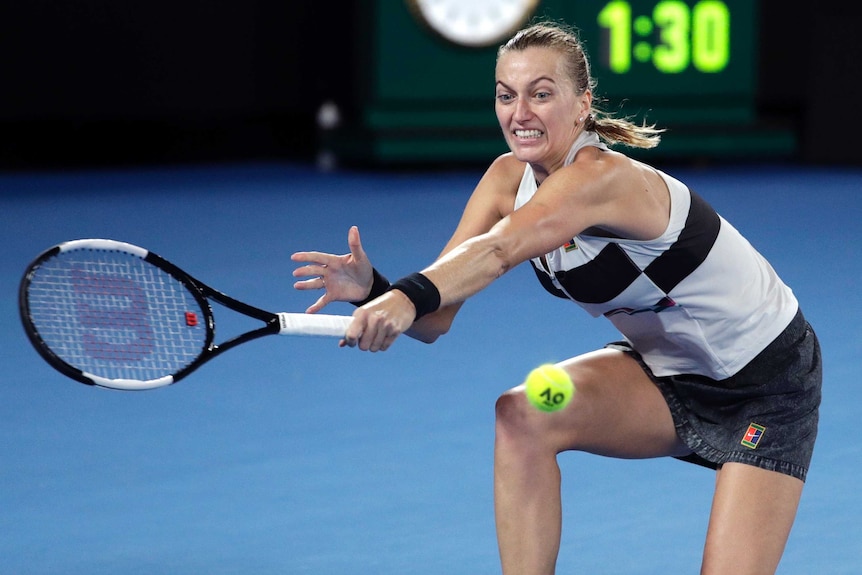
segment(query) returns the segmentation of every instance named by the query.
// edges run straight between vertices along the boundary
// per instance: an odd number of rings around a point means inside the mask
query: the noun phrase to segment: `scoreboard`
[[[791,133],[759,127],[756,109],[757,82],[758,8],[757,0],[484,0],[478,3],[461,0],[361,0],[361,16],[357,21],[353,113],[334,143],[342,156],[377,163],[469,162],[489,160],[507,150],[493,112],[494,70],[497,47],[516,30],[533,21],[562,21],[578,30],[598,83],[594,98],[602,110],[668,129],[660,145],[649,157],[720,157],[729,155],[790,153],[795,144]]]

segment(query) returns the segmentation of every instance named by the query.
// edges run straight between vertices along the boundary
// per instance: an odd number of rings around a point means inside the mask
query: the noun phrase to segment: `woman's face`
[[[592,94],[588,91],[578,96],[572,82],[565,73],[563,55],[555,49],[534,47],[519,51],[511,51],[504,54],[498,59],[496,68],[495,111],[508,145],[515,157],[546,173],[550,173],[561,167],[572,144],[583,126],[583,120],[589,112]]]

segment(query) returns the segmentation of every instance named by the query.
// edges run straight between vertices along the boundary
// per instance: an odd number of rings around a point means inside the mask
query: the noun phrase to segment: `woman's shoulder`
[[[603,150],[593,147],[587,147],[580,151],[571,163],[556,172],[556,180],[574,180],[590,188],[599,190],[605,194],[615,189],[628,190],[641,187],[639,183],[646,179],[656,184],[662,182],[658,172],[652,167],[621,152],[612,150]]]
[[[582,150],[571,165],[555,174],[561,176],[557,183],[576,194],[584,205],[594,207],[600,216],[595,225],[619,237],[640,240],[658,238],[667,226],[671,206],[668,185],[656,169],[619,152],[594,150]]]
[[[511,196],[515,195],[524,177],[528,164],[518,160],[512,153],[506,153],[497,157],[487,169],[477,189],[487,190],[494,195]]]
[[[607,200],[610,189],[616,188],[621,179],[626,179],[632,172],[632,160],[622,153],[610,150],[604,150],[594,147],[585,147],[579,151],[572,161],[554,171],[546,180],[545,188],[558,187],[588,195],[592,193]]]
[[[497,157],[490,165],[486,173],[491,174],[500,178],[512,181],[516,180],[520,181],[528,164],[517,159],[512,152],[507,152]]]

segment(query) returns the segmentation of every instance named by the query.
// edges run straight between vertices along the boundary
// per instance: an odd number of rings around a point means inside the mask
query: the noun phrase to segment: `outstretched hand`
[[[307,309],[307,313],[315,313],[332,301],[361,301],[369,295],[373,280],[373,269],[362,246],[358,228],[352,225],[348,233],[349,254],[339,255],[316,252],[296,252],[291,257],[292,261],[306,263],[292,272],[293,276],[299,278],[309,278],[295,282],[294,288],[300,290],[325,289],[324,294]]]

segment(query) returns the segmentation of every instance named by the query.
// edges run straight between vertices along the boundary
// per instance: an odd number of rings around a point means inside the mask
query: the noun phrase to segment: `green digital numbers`
[[[723,2],[715,0],[704,0],[697,4],[692,13],[692,24],[694,32],[692,36],[692,55],[695,68],[706,73],[717,73],[726,68],[730,60],[730,37],[731,15],[727,5]]]
[[[607,3],[597,15],[598,25],[607,31],[607,66],[613,73],[624,74],[631,69],[633,62],[652,64],[660,73],[677,74],[685,71],[692,67],[702,73],[719,73],[728,66],[730,59],[730,45],[731,13],[724,1],[718,0],[702,0],[691,6],[680,0],[661,0],[654,4],[652,14],[633,17],[631,2],[623,0],[614,0]]]
[[[631,5],[624,1],[611,1],[599,12],[597,20],[598,24],[609,31],[607,65],[614,73],[625,73],[630,69],[632,55],[631,41],[632,37],[631,28]]]
[[[653,19],[660,31],[660,43],[654,48],[653,57],[653,63],[660,72],[671,74],[682,72],[688,67],[690,60],[689,40],[690,36],[690,10],[684,2],[671,0],[656,3],[653,13]]]

